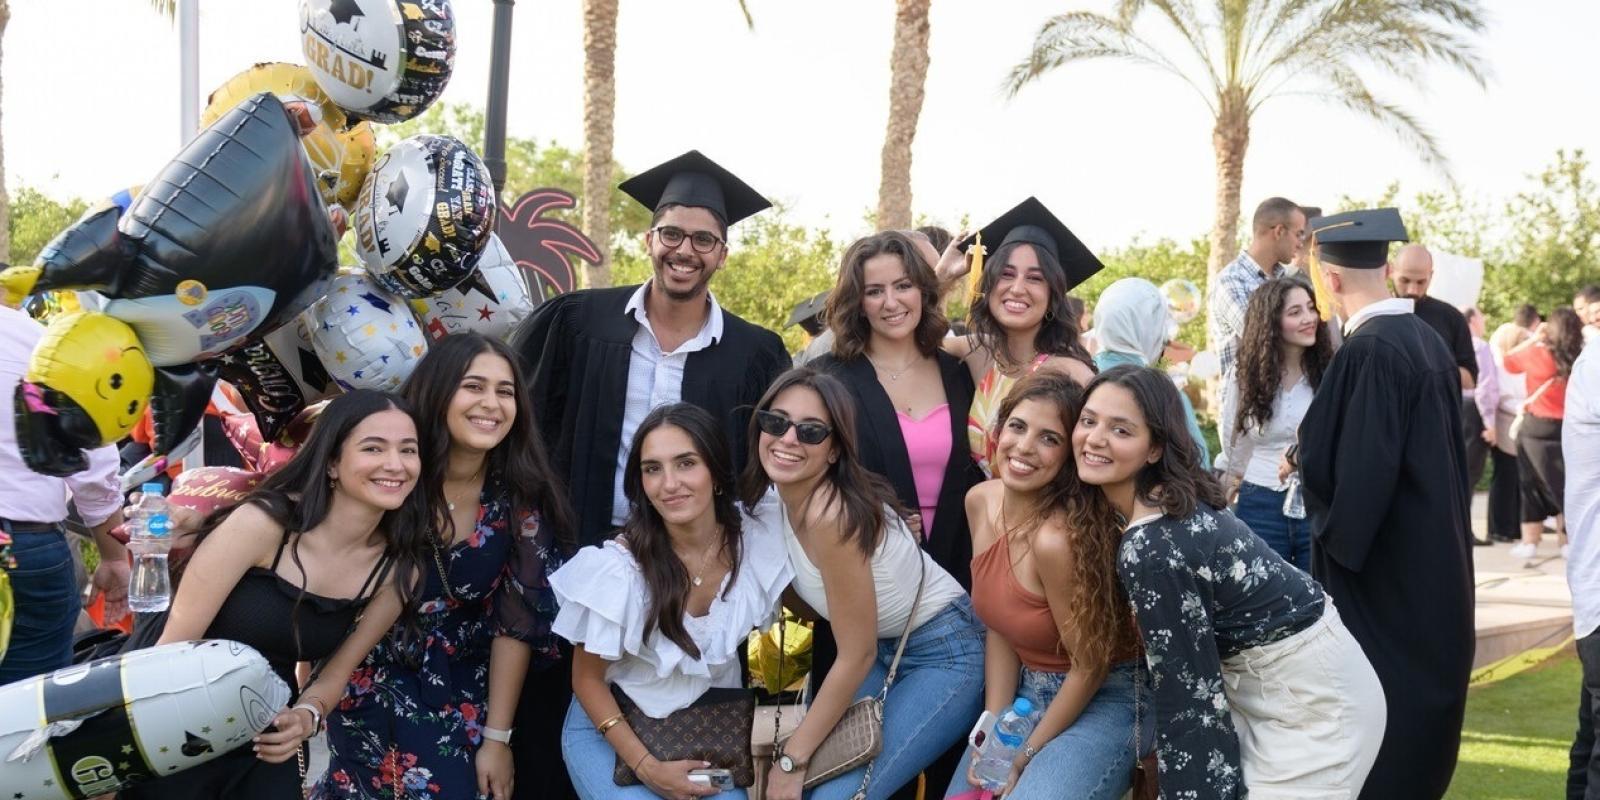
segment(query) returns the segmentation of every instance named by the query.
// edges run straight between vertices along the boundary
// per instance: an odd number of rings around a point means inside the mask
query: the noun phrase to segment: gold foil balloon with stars
[[[200,118],[201,127],[208,127],[225,112],[259,92],[271,92],[286,102],[301,101],[308,103],[317,124],[316,129],[302,138],[301,142],[314,168],[320,193],[328,205],[339,205],[350,210],[375,159],[375,140],[370,124],[350,118],[321,88],[306,66],[279,62],[258,63],[235,75],[212,92]]]

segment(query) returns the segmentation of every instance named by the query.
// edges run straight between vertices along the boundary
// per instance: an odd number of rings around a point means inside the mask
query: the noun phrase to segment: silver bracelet
[[[320,710],[314,705],[310,703],[301,703],[292,707],[291,710],[298,710],[303,709],[310,712],[313,720],[312,725],[312,735],[315,735],[322,730],[323,720],[323,716]]]

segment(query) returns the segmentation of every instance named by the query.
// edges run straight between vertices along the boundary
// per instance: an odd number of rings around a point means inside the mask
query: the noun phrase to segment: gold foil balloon
[[[375,157],[375,140],[370,124],[351,119],[321,88],[306,66],[279,62],[259,63],[232,77],[211,93],[200,119],[201,127],[208,127],[220,116],[246,99],[262,91],[272,92],[285,102],[302,101],[308,103],[317,122],[316,130],[301,138],[301,142],[316,172],[318,186],[325,203],[351,209]]]
[[[1202,309],[1202,292],[1195,283],[1186,279],[1174,278],[1163,283],[1160,287],[1160,291],[1167,301],[1173,320],[1181,326],[1198,316]]]

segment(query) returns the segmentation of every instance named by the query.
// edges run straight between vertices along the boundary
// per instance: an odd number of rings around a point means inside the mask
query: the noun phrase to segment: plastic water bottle
[[[1286,482],[1285,497],[1282,509],[1283,516],[1292,519],[1305,519],[1307,515],[1305,506],[1301,479],[1298,471],[1290,473]]]
[[[974,771],[983,789],[997,791],[1005,787],[1010,777],[1016,756],[1020,753],[1035,724],[1032,702],[1025,698],[1016,698],[1012,707],[1002,714],[979,754],[977,764]]]
[[[127,523],[129,535],[128,547],[134,558],[128,596],[129,608],[136,613],[158,612],[168,609],[171,598],[171,585],[168,564],[168,555],[170,548],[168,508],[160,483],[145,483],[142,488],[142,498],[133,507]]]

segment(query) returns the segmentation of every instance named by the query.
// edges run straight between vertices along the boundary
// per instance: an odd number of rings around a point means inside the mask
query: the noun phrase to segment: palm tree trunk
[[[0,263],[9,264],[11,260],[9,227],[10,223],[9,195],[5,185],[4,154],[3,134],[0,134]],[[3,45],[3,36],[9,21],[9,0],[0,0],[0,45]]]
[[[614,134],[615,92],[615,55],[618,7],[618,0],[583,0],[585,66],[584,71],[584,181],[582,203],[584,233],[596,244],[601,256],[600,262],[585,266],[586,284],[592,288],[611,286],[610,203],[614,166],[612,155]]]
[[[1248,147],[1250,118],[1247,100],[1241,90],[1226,90],[1222,95],[1213,132],[1213,141],[1217,175],[1214,224],[1211,235],[1208,265],[1208,279],[1212,278],[1237,255],[1241,190],[1246,152]]]
[[[881,172],[877,221],[879,229],[904,229],[912,226],[912,200],[911,183],[912,145],[925,95],[925,81],[929,65],[929,13],[931,0],[896,0],[896,21],[891,59],[890,105],[881,161]]]

